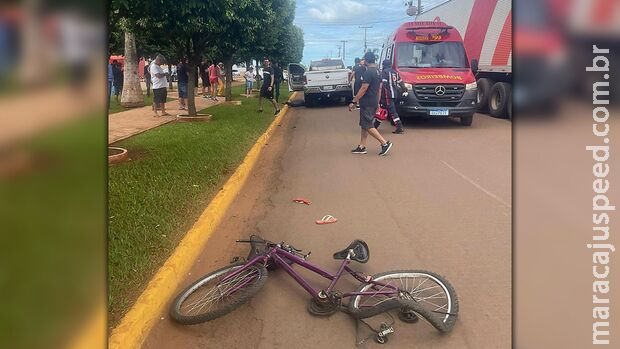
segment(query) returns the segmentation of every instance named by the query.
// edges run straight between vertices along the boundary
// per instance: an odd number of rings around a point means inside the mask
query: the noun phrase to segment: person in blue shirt
[[[112,65],[110,62],[108,65],[108,90],[107,88],[108,94],[108,100],[110,99],[112,94],[113,76],[113,70]]]

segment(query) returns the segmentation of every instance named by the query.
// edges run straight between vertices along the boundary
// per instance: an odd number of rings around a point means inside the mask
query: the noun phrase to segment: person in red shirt
[[[218,71],[215,65],[213,63],[209,66],[208,70],[210,86],[211,94],[211,99],[215,101],[217,101],[216,94],[217,96],[218,80]]]

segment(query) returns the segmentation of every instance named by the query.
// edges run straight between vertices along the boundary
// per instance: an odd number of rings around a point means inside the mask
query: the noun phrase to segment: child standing
[[[244,75],[246,82],[246,97],[248,98],[250,97],[252,92],[253,86],[255,80],[254,69],[251,65]]]

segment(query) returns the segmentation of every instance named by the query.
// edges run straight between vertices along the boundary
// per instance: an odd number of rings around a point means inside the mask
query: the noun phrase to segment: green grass
[[[133,160],[109,167],[109,195],[108,286],[109,324],[115,325],[141,292],[156,270],[160,267],[211,200],[240,163],[256,140],[274,119],[271,106],[265,106],[265,113],[257,113],[259,99],[240,97],[244,86],[233,87],[233,96],[243,102],[241,106],[217,105],[205,111],[214,116],[211,122],[171,123],[117,143],[137,155]],[[281,101],[288,99],[288,88],[281,87]]]
[[[132,109],[133,108],[126,108],[120,105],[120,103],[116,100],[116,96],[112,95],[110,99],[110,103],[108,111],[108,114],[112,114],[121,112]],[[148,96],[144,95],[144,98],[145,106],[151,106],[153,103],[153,95],[152,92],[150,96]],[[171,98],[167,98],[167,102],[173,101],[175,99]],[[119,100],[120,102],[120,98],[119,96]]]

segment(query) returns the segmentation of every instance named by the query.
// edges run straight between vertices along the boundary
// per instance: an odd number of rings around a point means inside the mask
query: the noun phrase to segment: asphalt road
[[[388,157],[380,157],[378,144],[373,143],[367,155],[349,154],[359,141],[358,113],[349,113],[342,104],[312,108],[292,108],[263,155],[253,177],[233,204],[225,221],[208,243],[206,249],[188,277],[186,285],[198,276],[228,263],[231,257],[247,254],[247,246],[239,246],[233,241],[255,232],[272,241],[285,241],[312,253],[310,261],[335,272],[338,265],[332,258],[333,252],[344,248],[356,237],[369,243],[371,257],[369,263],[353,266],[369,274],[396,269],[426,269],[442,274],[454,285],[460,301],[459,319],[452,333],[441,335],[425,323],[405,324],[396,320],[395,330],[385,348],[511,348],[511,122],[477,114],[472,127],[463,127],[453,120],[406,121],[405,135],[392,135],[387,123],[379,130],[395,144]],[[202,325],[184,327],[172,323],[164,313],[145,343],[144,348],[355,348],[356,323],[342,312],[327,318],[316,318],[306,312],[309,295],[283,272],[270,273],[265,288],[246,305],[224,317]],[[313,223],[328,213],[340,220],[332,225],[320,226]],[[312,206],[295,204],[290,201],[299,195],[312,201]],[[346,280],[337,287],[343,292],[353,289],[357,283]],[[366,337],[370,332],[360,326],[359,338]],[[387,319],[379,317],[370,321],[376,324]],[[363,347],[380,347],[371,341]]]

